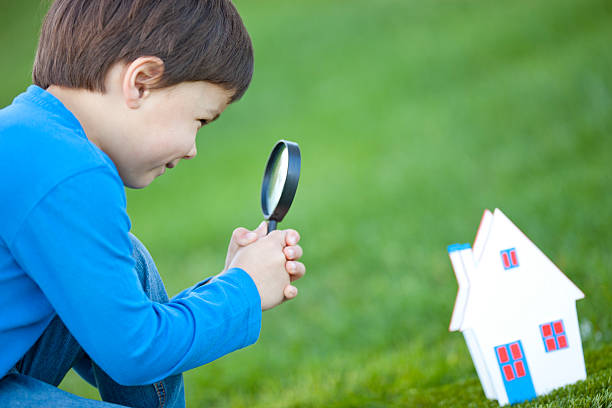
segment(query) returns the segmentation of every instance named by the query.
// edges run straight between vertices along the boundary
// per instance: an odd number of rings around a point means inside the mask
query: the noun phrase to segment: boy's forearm
[[[146,319],[149,323],[138,333],[132,333],[137,337],[141,336],[152,341],[147,349],[128,357],[127,361],[123,359],[115,359],[111,362],[117,367],[102,368],[117,373],[115,380],[125,385],[137,385],[151,383],[181,372],[203,365],[231,352],[257,342],[261,327],[261,305],[257,289],[249,276],[243,270],[233,269],[212,280],[206,285],[200,285],[188,295],[165,304],[151,303],[155,317]],[[128,365],[139,369],[127,373],[124,366]]]
[[[199,282],[194,285],[183,290],[171,298],[171,302],[190,295],[193,291],[202,286],[210,282],[214,277],[215,276],[211,276]]]

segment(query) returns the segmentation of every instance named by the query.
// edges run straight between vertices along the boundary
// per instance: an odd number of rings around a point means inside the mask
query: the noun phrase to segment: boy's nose
[[[192,148],[184,157],[184,159],[191,159],[195,157],[197,153],[197,149],[195,143]]]

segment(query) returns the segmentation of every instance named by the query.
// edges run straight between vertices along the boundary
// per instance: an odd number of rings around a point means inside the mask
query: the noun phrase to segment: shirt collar
[[[50,112],[57,117],[60,122],[66,126],[79,132],[82,136],[86,138],[85,133],[80,123],[74,114],[57,98],[47,91],[36,85],[30,85],[27,89],[27,91],[16,97],[13,103],[33,103]]]

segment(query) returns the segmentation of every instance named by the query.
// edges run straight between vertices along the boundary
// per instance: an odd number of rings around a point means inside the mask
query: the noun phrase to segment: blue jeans
[[[123,386],[116,383],[90,359],[65,326],[57,314],[34,345],[8,374],[0,380],[0,407],[28,408],[33,407],[55,407],[59,408],[76,407],[96,408],[125,407],[161,407],[166,408],[185,407],[184,385],[181,373],[151,385],[137,386]],[[150,255],[144,246],[134,235],[130,234],[134,250],[133,255],[136,261],[135,267],[144,290],[151,300],[162,303],[168,302],[168,298],[162,281]],[[103,402],[83,398],[61,390],[57,387],[71,367],[88,382],[98,389]]]

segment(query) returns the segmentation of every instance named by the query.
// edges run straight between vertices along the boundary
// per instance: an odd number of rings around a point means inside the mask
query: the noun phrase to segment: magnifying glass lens
[[[289,156],[287,148],[283,146],[281,154],[277,154],[271,170],[271,174],[270,183],[266,194],[267,208],[272,210],[276,208],[280,200],[287,177],[288,169]]]

